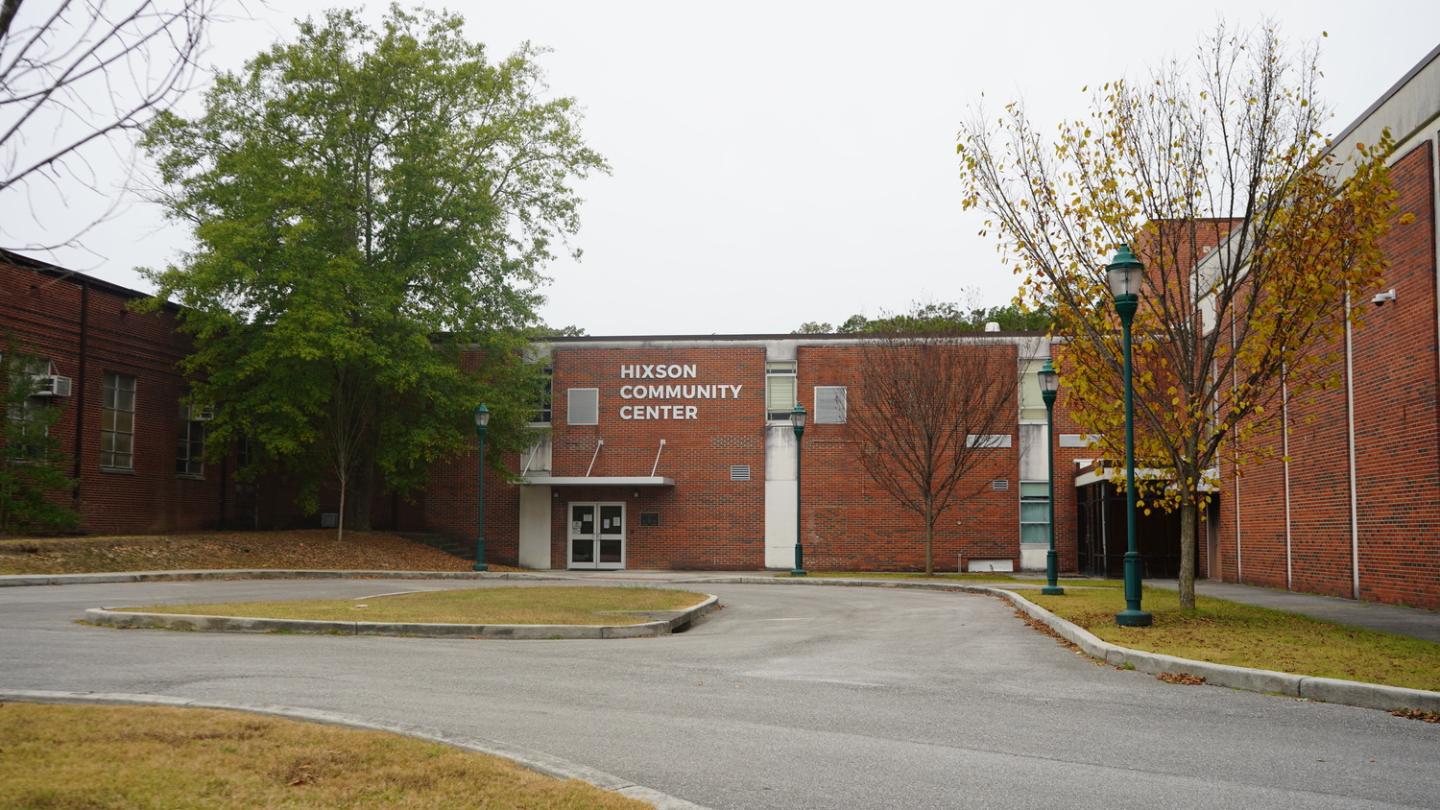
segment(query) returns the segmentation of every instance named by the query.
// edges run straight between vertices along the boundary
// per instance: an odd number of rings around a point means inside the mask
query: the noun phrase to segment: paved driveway
[[[1093,663],[1023,625],[998,599],[975,595],[869,589],[736,585],[692,586],[720,595],[726,607],[686,634],[659,639],[525,642],[120,631],[74,624],[83,608],[159,602],[371,595],[406,588],[474,587],[473,583],[368,581],[255,581],[0,588],[0,685],[11,688],[130,692],[323,709],[505,742],[575,761],[714,808],[982,807],[1253,808],[1436,807],[1440,802],[1440,726],[1394,718],[1382,712],[1212,688],[1177,686]]]

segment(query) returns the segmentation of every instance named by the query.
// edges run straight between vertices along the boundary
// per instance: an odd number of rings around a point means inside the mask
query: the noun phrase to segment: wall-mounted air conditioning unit
[[[68,377],[59,375],[40,375],[35,378],[37,389],[32,395],[46,397],[70,397],[72,392],[72,379]]]

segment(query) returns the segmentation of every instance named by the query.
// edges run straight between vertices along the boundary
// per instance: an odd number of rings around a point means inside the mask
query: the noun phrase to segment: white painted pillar
[[[767,426],[765,448],[765,567],[787,569],[793,568],[795,556],[797,501],[797,491],[795,473],[797,447],[793,429],[789,424]]]
[[[552,491],[550,486],[520,485],[519,518],[519,564],[521,568],[551,569],[551,529]]]

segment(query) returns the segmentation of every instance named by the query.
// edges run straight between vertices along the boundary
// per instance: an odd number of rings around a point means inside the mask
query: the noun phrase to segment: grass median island
[[[1047,596],[1026,592],[1025,598],[1084,628],[1104,640],[1135,649],[1224,664],[1430,690],[1440,690],[1440,644],[1409,637],[1324,622],[1299,615],[1197,595],[1197,611],[1181,611],[1177,591],[1146,588],[1143,592],[1143,608],[1153,614],[1155,624],[1149,628],[1125,628],[1115,625],[1114,615],[1125,606],[1122,590],[1069,591],[1065,596]]]
[[[379,732],[355,730],[237,712],[161,707],[58,706],[12,703],[0,705],[0,806],[47,808],[156,808],[247,807],[327,808],[374,807],[401,808],[644,808],[649,806],[577,781],[561,781],[532,772],[504,760],[435,743]]]
[[[333,621],[480,624],[633,625],[655,620],[649,613],[676,611],[692,608],[707,598],[704,594],[670,589],[578,586],[574,587],[505,587],[430,591],[351,599],[302,600],[170,605],[124,608],[120,610],[156,613]]]
[[[347,532],[343,541],[337,539],[333,530],[192,533],[176,535],[0,539],[0,574],[53,574],[202,569],[323,569],[469,571],[473,562],[398,536],[382,532]],[[491,570],[516,570],[493,565]]]

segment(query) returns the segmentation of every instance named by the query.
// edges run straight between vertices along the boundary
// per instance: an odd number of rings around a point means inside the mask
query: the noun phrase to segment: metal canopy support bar
[[[585,476],[589,477],[593,468],[601,448],[604,444],[603,438],[597,440],[597,444],[589,466],[587,469]]]
[[[661,455],[666,444],[666,440],[662,437],[659,441],[659,445],[654,463],[652,466],[651,477],[654,477],[658,469],[658,465]]]

